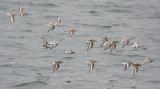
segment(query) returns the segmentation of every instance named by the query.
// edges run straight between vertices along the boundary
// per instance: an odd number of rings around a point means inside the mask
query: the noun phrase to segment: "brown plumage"
[[[129,39],[125,36],[123,36],[121,40],[123,43],[122,48],[125,48],[123,47],[129,44]]]
[[[146,57],[144,60],[144,64],[145,64],[153,62],[153,59],[152,61],[150,57]]]
[[[92,48],[93,48],[95,42],[98,42],[95,40],[88,40],[84,42],[87,43],[88,47],[87,46],[87,51]]]
[[[53,73],[57,71],[59,68],[61,63],[63,63],[63,61],[54,61],[52,64],[53,72],[52,70]]]
[[[16,14],[12,13],[8,13],[5,15],[10,16],[11,25],[12,24],[15,22],[15,18]]]
[[[74,35],[76,31],[77,30],[73,27],[69,27],[67,31],[65,32],[69,32],[70,37],[74,37]]]
[[[133,76],[136,74],[134,73],[138,73],[139,69],[142,65],[138,63],[133,63],[132,65],[134,70],[133,72]]]
[[[98,62],[94,60],[91,60],[86,62],[88,64],[89,68],[89,72],[93,71],[94,68],[95,70],[95,63],[96,63]]]
[[[27,15],[27,11],[26,13],[25,8],[21,7],[19,9],[19,14],[20,16],[24,16]]]

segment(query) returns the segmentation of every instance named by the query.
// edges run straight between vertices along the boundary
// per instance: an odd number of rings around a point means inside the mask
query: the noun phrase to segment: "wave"
[[[34,81],[30,82],[22,83],[12,86],[15,87],[33,87],[34,86],[39,87],[48,85],[46,82],[42,81]]]

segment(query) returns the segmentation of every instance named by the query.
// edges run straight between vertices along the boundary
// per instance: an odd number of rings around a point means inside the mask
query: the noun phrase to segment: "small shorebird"
[[[70,37],[74,37],[74,34],[76,31],[74,27],[69,27],[67,31],[65,32],[69,32],[70,36]]]
[[[103,43],[104,49],[105,50],[110,48],[111,46],[110,41],[107,41]]]
[[[138,42],[136,40],[132,46],[130,46],[134,49],[136,49],[143,46]]]
[[[104,51],[105,50],[109,48],[110,48],[110,54],[112,51],[113,50],[116,48],[118,41],[106,41],[104,45],[105,47]]]
[[[44,37],[44,35],[42,39],[42,44],[41,48],[46,48],[47,49],[51,47],[48,46],[48,42]]]
[[[92,48],[93,48],[94,44],[94,42],[98,42],[95,40],[88,40],[84,42],[87,43],[88,47],[87,46],[87,51]]]
[[[62,22],[61,18],[58,16],[57,17],[57,23],[61,24]]]
[[[55,22],[55,26],[58,27],[58,26],[62,26],[62,20],[60,16],[57,16],[57,21]]]
[[[129,44],[129,39],[125,36],[123,36],[121,40],[123,43],[122,49],[123,48],[125,48],[123,47]]]
[[[124,65],[124,71],[126,71],[132,64],[132,62],[128,61],[126,62],[122,62],[122,65]]]
[[[102,37],[100,39],[102,40],[102,44],[99,46],[102,47],[106,41],[110,41],[109,40],[107,36]]]
[[[12,25],[14,23],[16,14],[12,13],[8,13],[5,15],[10,16],[10,19]]]
[[[56,25],[54,23],[50,22],[46,25],[49,27],[49,28],[47,32],[52,31],[55,29]]]
[[[95,63],[96,63],[98,62],[94,60],[91,60],[86,62],[88,64],[89,68],[89,72],[93,71],[94,68],[95,70]]]
[[[52,49],[58,46],[59,42],[55,42],[53,41],[47,44],[52,46],[49,47]]]
[[[134,77],[135,73],[138,73],[139,69],[142,65],[142,64],[137,63],[133,63],[132,65],[134,70],[133,75]]]
[[[57,21],[55,23],[51,22],[50,21],[47,25],[49,28],[47,32],[52,31],[57,27],[62,25],[62,21],[58,15],[57,17]]]
[[[144,64],[153,62],[153,59],[152,61],[150,57],[146,57],[143,62],[144,62]]]
[[[71,49],[69,49],[65,51],[65,54],[74,54],[75,52]]]
[[[25,8],[21,7],[19,7],[19,15],[22,16],[27,15],[27,11],[26,13]]]
[[[53,73],[59,69],[61,63],[63,63],[63,61],[56,61],[52,62],[52,64],[53,72],[52,70]]]

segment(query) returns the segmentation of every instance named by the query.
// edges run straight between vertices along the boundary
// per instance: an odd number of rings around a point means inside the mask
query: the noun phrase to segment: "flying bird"
[[[94,60],[91,60],[86,62],[88,64],[89,68],[89,72],[93,71],[94,68],[95,70],[95,63],[96,63],[98,62]]]
[[[5,15],[10,16],[10,19],[12,25],[14,23],[16,14],[12,13],[8,13]]]
[[[63,61],[55,61],[51,63],[53,64],[52,65],[53,71],[51,72],[55,73],[59,68],[61,63],[63,63]]]
[[[93,48],[95,42],[98,42],[95,40],[88,40],[84,42],[87,43],[88,47],[87,46],[87,51],[92,48]]]

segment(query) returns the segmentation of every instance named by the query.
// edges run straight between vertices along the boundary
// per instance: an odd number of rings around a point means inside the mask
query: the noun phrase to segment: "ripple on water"
[[[130,58],[134,58],[141,57],[145,57],[143,55],[135,54],[127,54],[129,55],[125,55],[128,56]]]
[[[151,80],[148,82],[156,84],[160,84],[160,80]]]
[[[92,10],[87,12],[92,15],[97,16],[99,15],[99,12]]]
[[[46,3],[48,4],[44,3],[35,3],[37,4],[33,3],[34,4],[41,7],[43,6],[44,7],[56,7],[58,6],[52,3]]]
[[[62,59],[70,60],[76,58],[72,56],[67,56]]]
[[[24,89],[32,89],[39,88],[39,89],[44,86],[48,85],[46,82],[42,81],[34,81],[30,82],[22,83],[12,86],[14,87]]]
[[[1,67],[10,67],[16,64],[15,62],[4,62],[2,63],[1,61],[0,66]]]

